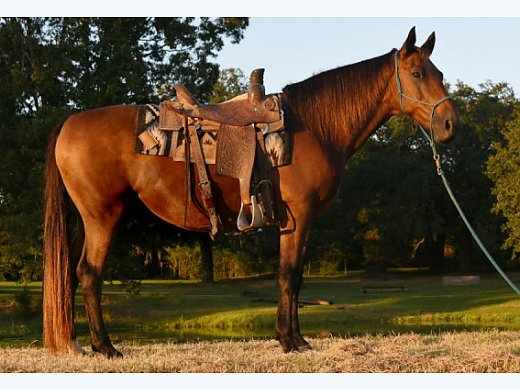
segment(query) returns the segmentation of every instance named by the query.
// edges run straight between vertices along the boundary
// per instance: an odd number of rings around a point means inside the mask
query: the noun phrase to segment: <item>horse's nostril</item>
[[[445,121],[445,129],[446,131],[450,131],[452,128],[452,124],[451,119],[450,121],[449,119]]]

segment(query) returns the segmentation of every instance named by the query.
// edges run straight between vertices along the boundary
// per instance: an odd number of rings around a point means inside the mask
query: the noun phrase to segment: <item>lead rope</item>
[[[441,166],[441,160],[440,156],[437,152],[433,138],[433,133],[431,137],[423,128],[419,123],[418,126],[428,141],[433,153],[433,158],[435,162],[438,176],[440,176],[447,192],[449,196],[470,233],[482,251],[493,266],[502,277],[517,294],[520,295],[520,290],[510,279],[504,272],[491,255],[483,244],[467,218],[455,197],[444,173]]]

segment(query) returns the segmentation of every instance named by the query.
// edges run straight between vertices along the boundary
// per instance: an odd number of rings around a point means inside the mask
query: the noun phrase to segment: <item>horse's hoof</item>
[[[300,351],[303,352],[307,351],[312,350],[312,348],[310,344],[299,334],[293,336],[293,341]]]
[[[293,352],[297,352],[298,350],[297,346],[294,343],[291,337],[289,336],[283,336],[277,335],[277,339],[281,345],[284,352],[285,353]]]
[[[313,349],[311,345],[305,340],[302,337],[302,341],[298,343],[298,347],[301,352],[312,351]]]
[[[104,355],[109,359],[121,359],[123,358],[123,354],[118,351],[114,348],[111,349],[113,350],[106,354]]]
[[[97,347],[94,345],[92,345],[92,349],[94,352],[98,352],[104,355],[106,358],[111,359],[121,358],[123,357],[122,353],[121,353],[115,349],[112,345],[107,346]]]
[[[67,348],[68,353],[71,355],[75,355],[76,356],[80,355],[81,356],[86,355],[86,353],[84,349],[82,348],[81,347],[77,341],[78,340],[72,340],[74,341],[70,342]]]

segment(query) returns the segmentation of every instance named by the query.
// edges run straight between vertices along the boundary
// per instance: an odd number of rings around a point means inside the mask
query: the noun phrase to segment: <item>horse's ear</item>
[[[401,49],[401,52],[405,55],[412,53],[415,49],[416,37],[415,26],[411,28],[411,29],[406,40],[403,45]]]
[[[435,40],[436,40],[435,36],[435,32],[432,32],[432,33],[421,47],[421,48],[429,57],[432,53],[435,45]]]

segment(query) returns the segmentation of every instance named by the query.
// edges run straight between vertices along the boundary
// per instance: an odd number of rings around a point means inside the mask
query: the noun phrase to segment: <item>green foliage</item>
[[[187,244],[183,245],[177,244],[170,247],[166,247],[166,259],[170,265],[172,277],[175,279],[199,279],[200,264],[201,260],[200,247],[196,245],[192,246]]]
[[[14,318],[24,320],[29,320],[37,316],[41,313],[42,308],[41,303],[30,291],[26,284],[14,294],[13,305],[9,308],[9,312]]]
[[[339,274],[347,274],[347,256],[344,248],[340,247],[336,241],[329,246],[322,247],[318,250],[313,258],[312,264],[309,262],[305,271],[308,275],[310,274],[322,276],[335,276]]]
[[[227,69],[221,69],[220,72],[218,81],[214,85],[213,90],[208,103],[219,103],[228,100],[246,92],[247,92],[248,81],[241,70],[236,68],[229,68]]]
[[[278,254],[277,246],[272,244],[277,243],[275,231],[271,230],[262,234],[256,233],[247,235],[228,237],[221,237],[212,244],[214,278],[218,280],[243,277],[265,273],[275,273]],[[184,239],[173,245],[166,245],[164,260],[168,262],[169,276],[175,279],[200,279],[201,275],[202,258],[200,245],[196,242]]]
[[[277,228],[270,228],[261,231],[237,236],[229,236],[215,241],[214,247],[215,259],[215,268],[217,275],[219,274],[218,267],[222,270],[221,277],[226,278],[237,276],[243,276],[263,274],[276,272],[278,263],[279,251],[279,234]],[[235,257],[238,261],[238,265],[234,265],[229,262],[230,255]]]
[[[511,249],[512,257],[517,259],[520,255],[520,147],[520,106],[516,105],[512,119],[501,129],[501,133],[504,139],[503,143],[498,141],[493,143],[495,154],[491,155],[487,162],[487,174],[494,184],[493,189],[493,193],[496,197],[496,201],[492,210],[496,213],[504,216],[506,220],[503,226],[503,230],[507,233],[507,237],[504,243],[504,248]]]

